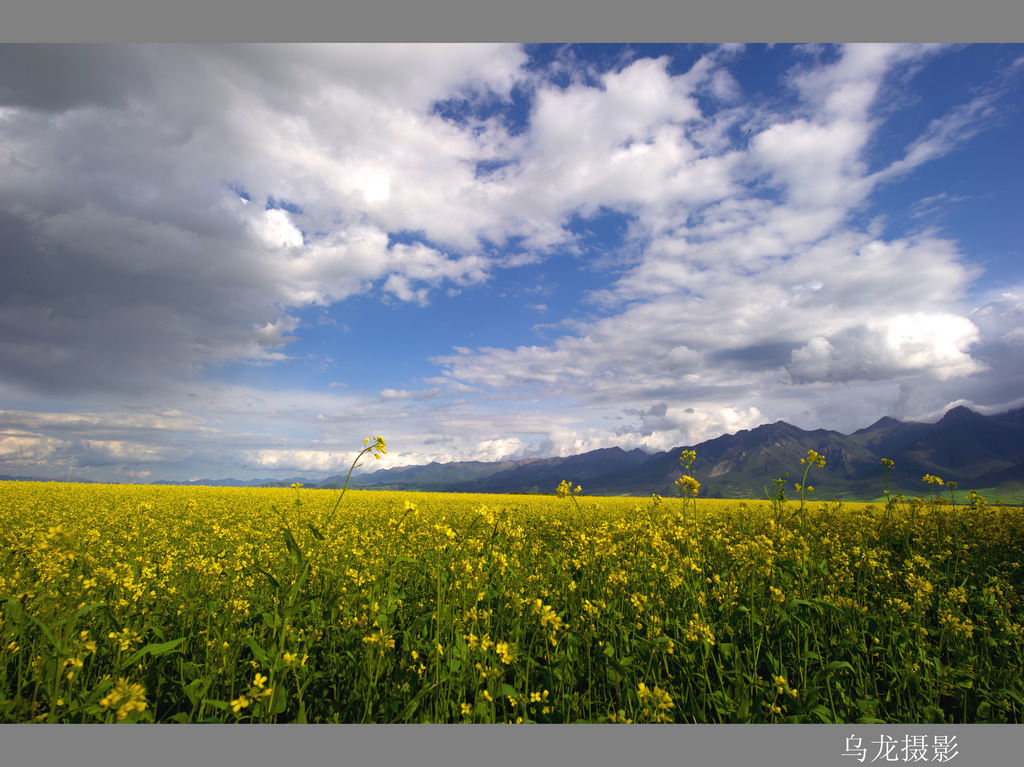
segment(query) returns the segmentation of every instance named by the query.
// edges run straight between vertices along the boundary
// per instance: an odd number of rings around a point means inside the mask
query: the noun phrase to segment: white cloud
[[[0,67],[0,236],[5,244],[5,279],[0,290],[0,355],[5,401],[44,404],[0,411],[6,454],[20,461],[53,462],[78,449],[85,465],[145,463],[147,468],[248,465],[248,471],[335,471],[352,459],[350,444],[379,431],[403,436],[385,464],[575,452],[617,444],[662,449],[781,417],[857,428],[881,413],[928,409],[966,395],[980,402],[1010,401],[1024,338],[1024,305],[1019,287],[969,303],[968,290],[979,272],[952,238],[938,233],[894,233],[861,219],[880,186],[960,147],[983,128],[1002,105],[997,87],[983,88],[895,148],[897,160],[879,166],[874,146],[888,111],[900,106],[899,78],[941,51],[933,46],[854,46],[810,52],[786,77],[796,101],[745,92],[735,48],[718,48],[677,74],[666,59],[635,58],[612,71],[583,70],[568,54],[557,61],[564,82],[525,67],[526,53],[517,46],[140,46],[37,53],[0,47],[0,61],[29,56],[32,66]],[[478,348],[458,347],[436,359],[443,371],[419,388],[405,382],[362,393],[354,380],[276,391],[212,383],[218,365],[235,359],[271,365],[288,360],[288,343],[304,334],[301,309],[330,306],[362,294],[426,307],[564,254],[575,256],[597,286],[575,314],[552,316],[545,338],[500,348],[481,334]],[[606,211],[628,218],[625,242],[601,265],[567,226]],[[526,124],[514,131],[483,109],[449,120],[437,102],[510,105],[513,88],[527,103]],[[46,394],[90,398],[74,413],[56,413]],[[547,293],[530,311],[556,313],[565,304]],[[946,190],[929,202],[958,199]]]
[[[0,136],[0,223],[15,275],[2,292],[0,361],[18,381],[55,390],[140,390],[165,376],[191,376],[203,366],[239,359],[280,360],[249,329],[278,326],[290,307],[337,301],[379,285],[401,299],[422,302],[446,281],[461,286],[485,280],[489,264],[477,250],[481,231],[503,236],[505,214],[493,207],[494,185],[474,178],[475,161],[492,156],[502,133],[449,123],[431,111],[436,99],[492,93],[506,99],[526,58],[518,46],[146,46],[104,49],[95,67],[91,51],[81,50],[80,94],[57,86],[74,72],[74,51],[52,65],[7,70],[8,87],[28,101],[37,87],[54,87],[59,95],[46,104],[52,114],[17,105],[7,111]],[[110,66],[138,71],[122,80],[127,91],[109,99],[85,74],[106,72]],[[413,231],[464,251],[457,256],[423,245],[388,244],[389,231]],[[265,210],[270,198],[289,204]]]
[[[951,112],[931,122],[925,134],[914,141],[907,148],[905,156],[874,175],[872,180],[877,182],[904,174],[926,162],[949,153],[957,144],[968,140],[985,129],[986,125],[997,117],[999,109],[995,93],[985,93],[959,106]]]
[[[912,373],[946,376],[967,374],[981,369],[969,356],[969,346],[979,339],[971,320],[942,310],[964,289],[973,272],[963,267],[952,243],[934,239],[883,242],[849,232],[824,241],[806,252],[783,259],[717,264],[710,255],[703,268],[695,268],[682,258],[651,256],[622,280],[622,290],[630,297],[638,295],[639,278],[661,288],[653,295],[609,317],[580,325],[578,334],[557,339],[552,345],[507,349],[487,348],[440,357],[452,381],[501,388],[525,384],[562,392],[569,385],[584,401],[626,396],[643,399],[663,397],[669,390],[682,399],[709,386],[724,386],[742,379],[743,371],[789,372],[799,380],[849,380]],[[700,248],[712,253],[719,245],[711,243]]]
[[[286,315],[279,318],[274,322],[268,322],[254,332],[255,341],[260,347],[273,348],[282,346],[296,337],[285,335],[295,330],[299,324],[299,319]]]
[[[870,177],[862,155],[878,123],[870,110],[892,65],[931,54],[930,47],[856,46],[844,49],[835,64],[802,71],[792,79],[804,98],[802,115],[775,120],[752,138],[749,156],[732,158],[726,167],[738,176],[715,188],[714,204],[691,213],[686,225],[648,229],[653,236],[638,264],[626,270],[617,284],[593,295],[613,315],[578,325],[575,334],[562,336],[549,345],[509,349],[481,348],[439,358],[450,380],[502,389],[524,385],[548,392],[571,390],[583,403],[600,403],[616,397],[649,400],[670,396],[688,407],[715,387],[724,399],[755,386],[761,397],[797,382],[877,380],[920,373],[942,379],[967,375],[984,369],[969,353],[980,336],[966,316],[950,311],[978,271],[967,268],[953,242],[933,237],[885,241],[842,223],[880,180]],[[780,202],[741,182],[741,174],[767,172],[785,194]],[[723,413],[728,402],[704,404]],[[658,222],[641,206],[639,219]],[[656,195],[672,198],[655,180]],[[576,99],[582,85],[569,90]]]
[[[100,466],[112,463],[149,463],[167,461],[181,455],[182,451],[167,447],[161,447],[139,442],[111,440],[81,439],[81,445],[85,448],[82,464],[88,466]]]
[[[470,452],[470,460],[487,461],[496,461],[522,457],[527,446],[518,437],[488,439],[479,441]]]
[[[250,452],[245,457],[249,463],[262,469],[325,472],[338,471],[351,465],[357,453],[309,449],[270,449]]]
[[[287,212],[280,209],[270,209],[255,217],[249,222],[259,238],[270,248],[297,248],[303,246],[303,234],[292,222]]]
[[[756,407],[738,408],[711,402],[703,403],[697,402],[689,406],[669,406],[663,401],[645,410],[625,409],[625,414],[640,417],[640,424],[624,426],[616,431],[620,439],[631,439],[632,443],[650,450],[667,450],[678,445],[693,445],[720,435],[754,427],[760,424],[762,414]]]
[[[1024,332],[1024,284],[999,290],[980,306],[972,312],[971,317],[982,329],[989,341],[1017,343]]]
[[[201,417],[175,409],[157,409],[152,412],[144,413],[104,412],[45,412],[21,410],[0,410],[0,425],[7,425],[29,429],[43,429],[74,433],[78,432],[95,433],[102,430],[128,429],[165,431],[176,430],[202,433],[216,431],[205,425]]]
[[[845,329],[831,340],[821,336],[812,337],[803,347],[793,350],[788,370],[795,379],[803,382],[816,381],[884,380],[910,373],[924,373],[939,379],[960,377],[983,371],[987,367],[970,357],[969,348],[980,339],[978,328],[965,317],[946,314],[918,314],[897,315],[878,321],[871,321],[862,326]]]
[[[64,441],[40,434],[14,429],[5,429],[0,432],[0,466],[8,465],[15,466],[43,466],[58,453],[60,449],[66,445]]]
[[[378,396],[383,400],[409,399],[413,396],[412,392],[405,390],[394,390],[396,389],[385,388],[380,391]]]

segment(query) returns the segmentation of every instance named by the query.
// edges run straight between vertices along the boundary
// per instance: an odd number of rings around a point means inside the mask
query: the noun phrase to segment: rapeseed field
[[[589,498],[568,480],[548,497],[349,491],[342,502],[337,491],[5,482],[0,491],[0,722],[1023,722],[1024,713],[1024,515],[1020,507],[989,505],[976,495],[959,504],[937,496],[875,505],[824,503],[780,497],[758,503],[699,499],[696,479],[682,478],[679,498]]]

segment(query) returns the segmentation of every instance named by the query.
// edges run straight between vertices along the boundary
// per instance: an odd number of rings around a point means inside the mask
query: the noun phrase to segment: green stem
[[[334,515],[342,500],[349,483],[352,472],[360,458],[366,453],[371,451],[376,446],[370,446],[363,449],[354,460],[350,468],[340,495],[328,516],[326,522],[329,524],[333,519]]]

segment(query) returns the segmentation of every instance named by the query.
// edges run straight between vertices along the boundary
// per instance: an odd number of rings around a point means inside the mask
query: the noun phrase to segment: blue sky
[[[564,455],[612,445],[658,451],[781,419],[805,427],[854,431],[884,415],[928,421],[957,403],[990,413],[1024,404],[1024,263],[1022,253],[1024,46],[422,45],[0,46],[0,229],[4,277],[0,293],[0,474],[143,481],[200,477],[321,477],[343,470],[367,435],[385,435],[390,451],[381,468],[428,462]]]

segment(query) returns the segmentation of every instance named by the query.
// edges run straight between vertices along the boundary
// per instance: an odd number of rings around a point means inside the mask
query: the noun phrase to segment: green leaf
[[[108,604],[103,603],[100,606],[107,618],[114,627],[115,631],[119,633],[124,629],[114,612]]]
[[[250,649],[253,654],[254,659],[264,666],[268,666],[267,659],[267,654],[265,650],[259,646],[251,636],[247,638]]]
[[[283,713],[287,706],[287,694],[282,684],[279,684],[275,686],[270,707],[270,714],[277,715]]]
[[[397,723],[401,721],[408,720],[416,710],[422,698],[428,693],[440,686],[440,683],[436,683],[427,687],[421,688],[409,702],[400,714],[396,716],[392,723]]]
[[[813,600],[814,603],[837,613],[845,618],[849,617],[847,612],[843,609],[822,598],[818,597]]]
[[[810,630],[811,629],[810,625],[796,614],[791,615],[786,617],[791,618],[802,626],[806,629]]]
[[[198,678],[181,688],[188,698],[193,707],[198,705],[209,688],[211,681],[209,678]]]
[[[29,614],[29,618],[36,624],[37,624],[56,651],[60,652],[61,651],[58,643],[51,629],[34,616]]]
[[[149,644],[141,648],[126,659],[122,664],[123,668],[133,664],[147,655],[154,657],[158,657],[175,651],[186,640],[185,636],[177,639],[161,643]]]
[[[826,670],[832,672],[841,669],[849,670],[852,673],[856,673],[854,668],[848,661],[832,661],[827,665]]]
[[[11,620],[16,622],[20,620],[25,613],[24,607],[20,601],[20,600],[14,597],[7,597],[7,613]]]
[[[304,562],[302,569],[298,577],[289,590],[287,597],[286,603],[290,605],[294,604],[297,596],[304,585],[309,573],[310,567],[310,563],[304,559],[299,561]]]
[[[819,704],[809,710],[808,714],[813,716],[823,723],[834,723],[835,721],[831,711],[822,705]]]
[[[292,556],[296,563],[300,563],[304,561],[305,557],[295,538],[290,529],[286,526],[282,526],[281,530],[284,537],[287,549]]]
[[[452,648],[449,653],[460,659],[465,659],[468,654],[468,648],[461,635],[456,634],[453,641]]]
[[[620,674],[624,678],[629,676],[630,669],[633,663],[633,657],[626,657],[619,660],[612,658],[609,659],[609,663],[614,670]],[[557,668],[553,671],[557,672]]]
[[[268,572],[260,567],[255,565],[255,569],[266,578],[271,585],[276,589],[280,588],[278,580]]]
[[[1012,690],[1008,689],[1005,689],[1000,692],[1005,695],[1010,697],[1018,703],[1019,705],[1024,706],[1024,699],[1019,694]]]

